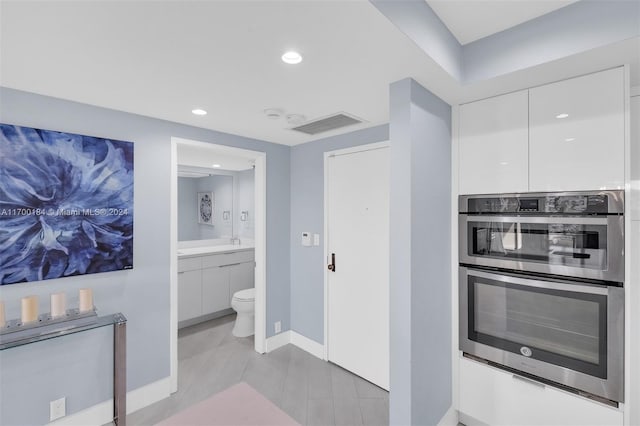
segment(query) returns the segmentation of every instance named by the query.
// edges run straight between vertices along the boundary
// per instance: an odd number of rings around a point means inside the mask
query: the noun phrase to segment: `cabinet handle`
[[[241,263],[240,261],[239,263],[227,264],[218,266],[221,268],[233,266],[240,265]]]
[[[542,388],[546,388],[545,384],[536,381],[531,379],[514,374],[513,376],[512,374],[513,379],[515,379],[532,385],[538,387]]]

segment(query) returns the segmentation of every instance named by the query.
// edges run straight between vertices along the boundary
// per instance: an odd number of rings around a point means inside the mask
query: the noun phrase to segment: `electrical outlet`
[[[281,321],[278,321],[274,323],[274,330],[276,334],[280,333],[281,331]]]
[[[61,398],[50,402],[50,421],[53,421],[62,417],[66,416],[66,397]]]

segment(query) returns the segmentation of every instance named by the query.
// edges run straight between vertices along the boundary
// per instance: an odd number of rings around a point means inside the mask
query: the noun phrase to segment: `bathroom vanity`
[[[232,313],[231,304],[231,299],[234,293],[243,289],[254,287],[254,247],[239,245],[220,245],[202,247],[184,248],[178,249],[178,328],[184,327]]]

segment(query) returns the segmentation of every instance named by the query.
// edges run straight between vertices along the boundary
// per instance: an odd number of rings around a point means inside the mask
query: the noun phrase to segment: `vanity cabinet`
[[[460,142],[459,161],[460,179],[459,184],[460,194],[476,194],[526,192],[528,185],[528,91],[524,90],[466,104],[460,106],[460,115],[459,138]]]
[[[206,321],[207,316],[231,308],[231,299],[234,292],[242,289],[254,287],[254,250],[244,250],[242,251],[232,251],[178,259],[178,322],[190,321],[186,325],[192,324],[194,319],[201,317]]]
[[[462,105],[459,110],[459,194],[469,194],[624,189],[624,147],[625,135],[624,68],[620,67],[596,73]]]
[[[530,191],[568,191],[624,188],[624,141],[625,137],[624,108],[624,68],[613,69],[538,87],[529,90],[529,151]]]

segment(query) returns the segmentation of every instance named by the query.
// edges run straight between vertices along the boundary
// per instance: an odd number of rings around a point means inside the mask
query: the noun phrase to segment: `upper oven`
[[[594,192],[510,194],[460,196],[459,212],[460,263],[497,268],[615,282],[624,282],[624,191],[598,191]]]

